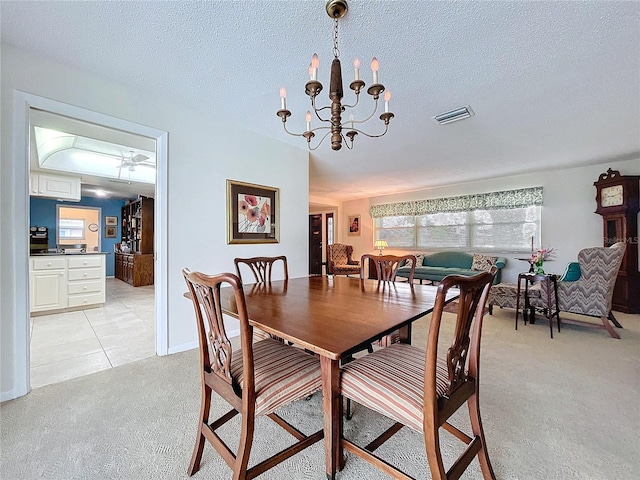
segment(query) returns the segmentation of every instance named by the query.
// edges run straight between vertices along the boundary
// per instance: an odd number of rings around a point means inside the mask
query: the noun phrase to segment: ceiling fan
[[[155,168],[155,165],[148,163],[143,163],[150,158],[142,154],[136,154],[135,156],[133,151],[130,151],[129,157],[127,158],[123,155],[121,155],[121,163],[118,167],[119,171],[118,177],[119,179],[123,168],[126,167],[129,172],[133,172],[137,166],[143,166],[153,168]]]

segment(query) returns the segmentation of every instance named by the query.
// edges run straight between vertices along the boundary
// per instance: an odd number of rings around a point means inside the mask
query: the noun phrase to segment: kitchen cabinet
[[[67,299],[66,262],[65,258],[61,257],[40,257],[31,259],[30,280],[30,311],[35,312],[65,308]]]
[[[30,257],[30,309],[31,313],[52,311],[70,308],[76,309],[103,305],[106,300],[106,279],[105,258],[104,254],[84,255],[54,255],[34,256]]]
[[[68,257],[67,283],[68,307],[75,307],[92,305],[105,303],[106,298],[105,285],[105,260],[104,255],[79,255]]]
[[[130,284],[135,287],[150,285],[154,285],[154,254],[149,254],[115,253],[115,277]]]
[[[74,177],[30,172],[30,185],[29,190],[31,196],[37,196],[46,197],[64,200],[80,201],[81,197],[81,186],[80,177]]]

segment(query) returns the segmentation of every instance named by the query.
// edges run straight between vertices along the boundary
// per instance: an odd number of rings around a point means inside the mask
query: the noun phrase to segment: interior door
[[[309,215],[309,275],[322,275],[322,240],[323,236],[322,231],[322,214],[316,214],[312,215]]]

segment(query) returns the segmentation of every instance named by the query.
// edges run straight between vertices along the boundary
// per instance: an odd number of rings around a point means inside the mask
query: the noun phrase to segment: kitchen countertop
[[[108,255],[112,253],[110,252],[84,252],[86,253],[78,252],[70,252],[66,253],[52,252],[49,252],[45,253],[31,253],[30,256],[56,256],[83,255]]]

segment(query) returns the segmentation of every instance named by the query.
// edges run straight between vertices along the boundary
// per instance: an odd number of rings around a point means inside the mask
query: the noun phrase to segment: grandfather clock
[[[613,297],[613,310],[629,313],[640,313],[640,277],[638,261],[638,213],[640,209],[640,176],[625,176],[616,171],[609,168],[606,173],[600,175],[598,181],[594,182],[597,192],[596,198],[597,206],[596,213],[603,216],[604,246],[608,246],[623,240],[626,244],[624,257],[616,281]]]

